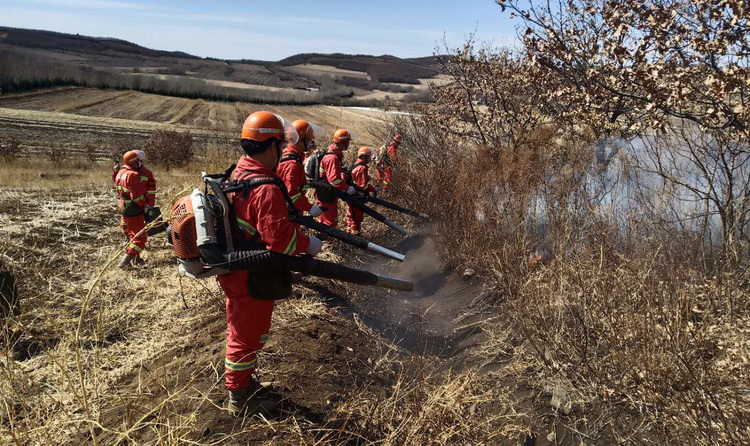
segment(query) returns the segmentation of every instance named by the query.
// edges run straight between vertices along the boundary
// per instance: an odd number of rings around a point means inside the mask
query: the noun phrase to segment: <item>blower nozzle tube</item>
[[[355,198],[342,191],[336,189],[327,183],[318,180],[309,181],[309,185],[315,188],[333,193],[340,199],[349,204],[361,210],[366,214],[385,224],[403,235],[409,235],[407,231],[403,228],[384,216]]]
[[[413,283],[390,277],[377,275],[368,271],[315,259],[310,256],[294,257],[265,250],[237,251],[227,254],[218,253],[216,245],[200,247],[202,257],[209,267],[214,267],[230,271],[246,270],[251,271],[285,270],[298,272],[308,275],[363,285],[370,285],[404,291],[413,291]]]
[[[377,275],[377,281],[375,285],[380,287],[409,292],[413,291],[415,285],[411,282],[400,279],[384,276]]]
[[[371,243],[368,243],[366,250],[373,252],[392,258],[401,262],[403,262],[405,258],[405,255],[399,253],[383,247],[379,245]]]
[[[293,221],[309,228],[313,229],[356,247],[377,253],[396,260],[403,262],[405,258],[403,254],[393,251],[373,243],[361,237],[355,236],[340,230],[340,229],[317,222],[313,218],[305,216],[306,217],[295,217]]]
[[[408,231],[391,220],[387,218],[383,218],[382,222],[391,228],[397,231],[403,235],[407,236],[409,235]]]
[[[407,215],[427,220],[429,218],[426,214],[407,208],[401,206],[396,204],[371,195],[365,195],[365,201],[385,207]]]

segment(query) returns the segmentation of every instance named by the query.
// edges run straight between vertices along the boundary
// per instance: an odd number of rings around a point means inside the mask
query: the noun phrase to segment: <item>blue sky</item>
[[[391,54],[401,57],[430,56],[444,34],[452,45],[457,46],[463,42],[465,36],[476,28],[478,37],[498,45],[512,45],[515,39],[514,22],[491,0],[474,0],[454,1],[442,0],[411,2],[391,0],[363,2],[332,1],[316,2],[296,0],[290,1],[207,1],[195,0],[148,2],[140,0],[1,0],[0,5],[0,25],[124,39],[153,49],[178,50],[205,57],[276,60],[302,52],[381,54]]]

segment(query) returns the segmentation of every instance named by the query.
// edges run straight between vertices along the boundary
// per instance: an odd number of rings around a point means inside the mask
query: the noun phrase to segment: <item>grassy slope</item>
[[[327,282],[295,287],[295,298],[278,303],[270,341],[261,357],[261,380],[271,382],[286,396],[287,417],[269,422],[231,419],[220,410],[223,403],[222,374],[224,323],[222,294],[214,281],[197,282],[178,278],[170,250],[163,236],[151,239],[146,257],[150,268],[124,273],[110,267],[99,274],[108,262],[118,258],[124,242],[117,226],[115,203],[105,167],[45,166],[40,177],[40,166],[22,163],[0,169],[0,225],[0,256],[17,275],[22,296],[21,312],[9,321],[2,333],[4,358],[0,380],[2,442],[25,444],[80,444],[90,437],[91,426],[101,445],[120,439],[136,444],[189,441],[199,444],[346,444],[354,439],[385,440],[387,444],[473,444],[516,436],[521,422],[508,403],[508,395],[492,378],[480,378],[471,370],[447,375],[439,369],[456,367],[450,361],[408,354],[374,332],[356,317],[350,319],[328,305],[322,296],[352,296],[355,290]],[[196,185],[197,173],[194,169],[165,173],[157,170],[161,193],[158,202],[165,208],[170,198]],[[323,254],[325,259],[344,262],[349,253],[334,251]],[[80,319],[80,336],[75,334]]]

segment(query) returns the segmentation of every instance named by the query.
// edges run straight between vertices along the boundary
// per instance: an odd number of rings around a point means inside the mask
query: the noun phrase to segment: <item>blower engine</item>
[[[251,271],[294,271],[309,275],[364,285],[372,285],[404,291],[413,291],[413,283],[395,278],[379,275],[363,270],[333,263],[314,259],[310,256],[294,257],[261,249],[255,250],[235,251],[233,243],[230,221],[230,205],[217,179],[203,173],[203,179],[213,194],[204,193],[196,189],[188,196],[179,199],[171,209],[170,218],[170,234],[174,252],[180,263],[179,270],[180,274],[196,279],[205,278],[232,271],[244,270]]]

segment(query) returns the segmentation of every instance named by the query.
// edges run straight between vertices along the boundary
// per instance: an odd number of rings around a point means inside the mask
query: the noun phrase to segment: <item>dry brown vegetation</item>
[[[225,325],[223,295],[214,281],[193,282],[177,277],[170,249],[162,236],[150,239],[147,255],[149,267],[124,274],[111,266],[125,245],[119,230],[108,165],[83,170],[73,167],[74,159],[53,163],[21,160],[0,170],[0,225],[0,258],[17,277],[21,299],[17,314],[3,321],[0,368],[0,441],[10,444],[247,444],[332,445],[355,444],[485,444],[524,437],[526,423],[499,382],[468,367],[459,371],[452,362],[405,351],[361,321],[360,316],[347,317],[329,303],[325,295],[356,297],[357,290],[316,280],[295,288],[294,299],[278,303],[271,338],[262,355],[261,381],[270,381],[285,394],[285,416],[279,419],[233,419],[220,410],[226,396],[221,384]],[[207,166],[202,162],[178,170],[156,171],[160,192],[158,204],[167,209],[169,199],[197,186],[198,172]],[[213,147],[208,151],[214,163],[233,156],[227,148]],[[334,250],[323,255],[330,260],[347,262],[348,251]],[[377,229],[367,224],[365,228],[377,237]]]
[[[523,48],[517,52],[475,47],[472,41],[441,59],[453,82],[432,86],[436,103],[419,114],[375,121],[362,142],[380,144],[398,133],[405,135],[392,189],[384,196],[432,216],[425,230],[436,238],[430,249],[397,266],[349,249],[330,247],[323,258],[412,277],[418,285],[413,297],[314,281],[295,286],[295,297],[278,305],[270,342],[261,357],[260,377],[284,393],[286,416],[271,420],[233,420],[222,413],[223,296],[215,283],[180,280],[163,238],[150,241],[147,268],[127,275],[102,267],[117,256],[124,241],[116,228],[116,210],[108,179],[109,167],[81,169],[75,157],[52,162],[21,159],[0,170],[0,258],[19,278],[21,307],[4,325],[0,366],[0,441],[19,444],[248,444],[372,445],[521,444],[534,432],[537,445],[749,444],[750,432],[749,182],[747,12],[739,2],[604,2],[581,0],[557,8],[501,2],[522,20]],[[160,205],[196,186],[199,170],[220,170],[238,154],[230,138],[203,138],[192,128],[198,160],[182,168],[157,172]],[[67,138],[122,129],[145,136],[170,127],[63,114],[0,109],[7,135],[29,135],[27,127],[58,122],[77,128]],[[272,110],[322,123],[329,130],[356,117],[355,112],[321,107],[276,109]],[[365,233],[379,243],[406,250],[418,237],[399,242],[366,219]],[[194,105],[159,100],[162,123],[189,116]],[[207,115],[237,125],[247,108],[223,108],[209,102]],[[106,107],[93,93],[73,112],[96,115]],[[464,273],[464,278],[444,275],[433,252],[438,251],[447,270]],[[388,213],[401,224],[417,231],[416,223]]]
[[[750,433],[750,360],[748,246],[750,183],[748,136],[748,12],[741,2],[605,2],[581,0],[555,7],[545,3],[497,2],[521,19],[522,50],[515,52],[475,46],[471,40],[443,61],[454,83],[434,88],[436,106],[425,108],[425,115],[397,120],[381,131],[382,138],[401,132],[406,142],[396,171],[393,194],[435,217],[434,228],[447,266],[476,269],[495,289],[479,305],[494,311],[497,317],[485,327],[523,340],[509,354],[530,360],[527,372],[537,390],[549,389],[557,420],[578,443],[591,444],[748,444]]]

